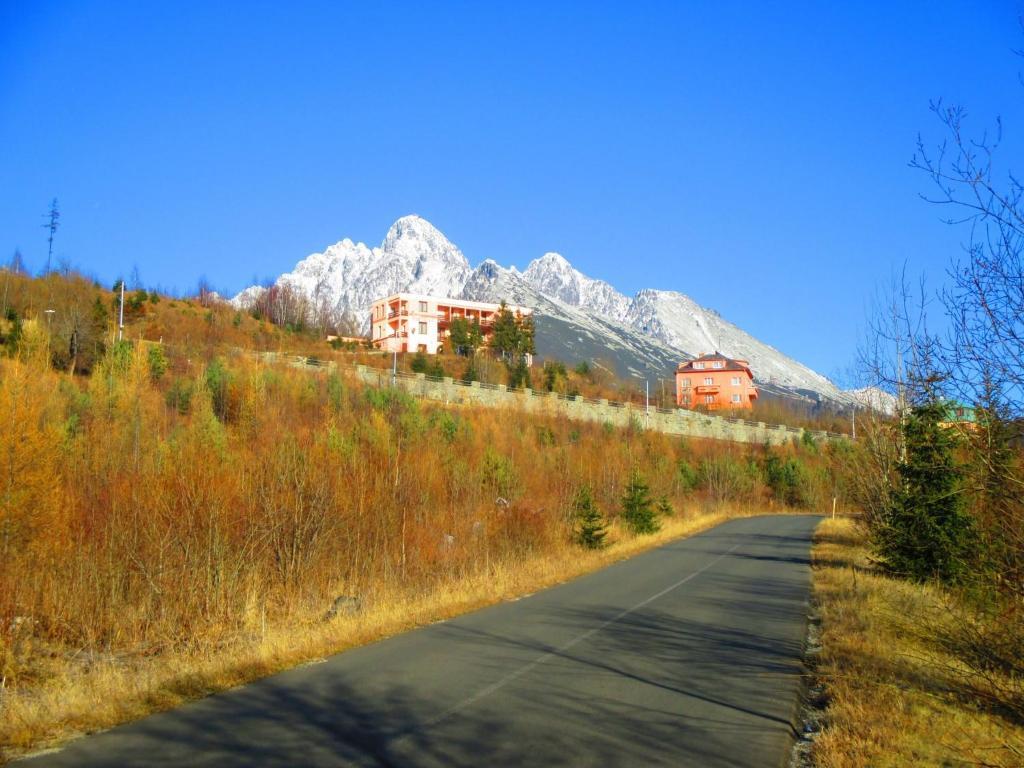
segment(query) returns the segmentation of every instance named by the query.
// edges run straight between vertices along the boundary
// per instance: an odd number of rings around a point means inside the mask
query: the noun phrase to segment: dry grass
[[[365,609],[356,615],[325,622],[320,611],[279,623],[269,623],[253,636],[241,637],[215,651],[162,655],[149,658],[106,658],[75,666],[66,665],[42,687],[0,699],[0,763],[33,749],[51,747],[67,739],[137,718],[313,660],[420,626],[551,586],[668,542],[697,533],[731,518],[751,514],[748,510],[732,508],[707,514],[693,510],[664,521],[657,535],[631,538],[612,527],[613,544],[603,550],[587,551],[568,545],[558,551],[537,556],[513,566],[497,562],[488,573],[479,573],[423,591],[401,593],[392,588],[367,595]]]
[[[989,682],[972,677],[958,657],[936,640],[940,634],[955,635],[961,610],[952,596],[941,590],[887,577],[872,567],[863,535],[850,519],[825,520],[817,531],[813,554],[815,596],[822,618],[822,651],[817,671],[825,683],[827,697],[826,724],[814,747],[814,764],[829,768],[860,766],[957,766],[961,765],[1024,766],[1024,727],[983,704]]]

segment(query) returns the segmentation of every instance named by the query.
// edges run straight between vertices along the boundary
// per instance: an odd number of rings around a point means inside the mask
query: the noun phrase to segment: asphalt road
[[[770,516],[733,521],[535,595],[419,629],[74,742],[59,752],[40,755],[19,766],[535,766],[783,766],[788,758],[799,691],[809,589],[809,544],[818,516]]]

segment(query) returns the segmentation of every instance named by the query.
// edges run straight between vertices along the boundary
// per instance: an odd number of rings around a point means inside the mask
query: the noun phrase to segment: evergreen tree
[[[9,355],[14,356],[18,349],[23,333],[23,327],[21,319],[17,312],[12,308],[8,308],[6,318],[9,323],[9,327],[3,342]]]
[[[454,318],[450,325],[450,342],[452,346],[452,350],[455,354],[467,357],[472,357],[483,342],[483,334],[478,320],[474,319],[471,324],[466,318]]]
[[[660,526],[656,518],[656,512],[650,494],[650,489],[639,472],[634,470],[626,487],[622,500],[622,517],[629,529],[635,534],[651,534],[659,530]]]
[[[605,521],[593,499],[589,486],[584,485],[579,490],[573,503],[574,532],[577,543],[588,549],[599,549],[606,545],[607,530]]]
[[[659,515],[665,517],[674,515],[675,511],[666,495],[660,497],[657,506],[657,511]]]
[[[515,389],[527,387],[531,384],[530,379],[529,367],[527,365],[525,359],[520,359],[513,364],[509,366],[509,379],[508,386]]]
[[[976,535],[972,518],[964,511],[961,489],[962,474],[955,461],[956,434],[942,423],[947,419],[947,404],[934,397],[912,409],[905,421],[904,431],[907,458],[897,467],[903,484],[894,493],[883,523],[875,530],[874,543],[877,553],[892,571],[920,581],[935,578],[951,583],[963,581],[975,549]]]
[[[159,381],[167,371],[168,363],[162,344],[153,344],[148,348],[147,359],[150,379],[155,383]]]
[[[410,364],[411,370],[416,373],[424,373],[427,371],[429,364],[425,353],[421,351],[417,351],[414,356]]]
[[[428,376],[436,378],[443,378],[446,374],[443,366],[440,360],[435,357],[431,362],[429,362],[424,372]]]
[[[502,359],[507,361],[517,353],[519,345],[519,330],[513,314],[503,300],[493,322],[490,346],[499,354]]]
[[[513,313],[503,300],[500,306],[492,327],[492,335],[490,345],[505,363],[509,377],[509,386],[515,388],[526,386],[530,384],[529,369],[526,363],[527,356],[535,353],[534,330],[533,322],[531,317]]]
[[[543,369],[544,375],[544,387],[549,392],[554,391],[560,379],[564,381],[567,375],[565,366],[562,362],[555,360],[549,360],[544,363]]]
[[[519,331],[519,350],[520,354],[536,354],[535,335],[535,327],[532,315],[526,315],[528,316],[516,318]]]

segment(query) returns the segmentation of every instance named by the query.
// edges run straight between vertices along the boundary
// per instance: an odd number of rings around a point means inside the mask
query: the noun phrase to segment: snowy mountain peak
[[[428,221],[416,215],[408,215],[400,218],[391,225],[379,249],[386,254],[394,254],[413,261],[424,263],[438,261],[451,266],[463,267],[468,270],[470,266],[464,255],[444,234]]]
[[[588,277],[577,270],[561,254],[549,252],[531,262],[523,273],[523,279],[536,290],[547,295],[552,296],[569,305],[579,307],[618,320],[625,318],[629,305],[629,300],[606,282]]]
[[[528,268],[536,265],[536,269],[542,269],[559,270],[567,272],[571,271],[579,274],[565,257],[556,252],[546,252],[545,254],[531,263]]]

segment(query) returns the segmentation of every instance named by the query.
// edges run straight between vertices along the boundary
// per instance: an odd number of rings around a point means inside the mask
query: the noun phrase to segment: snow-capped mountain
[[[656,378],[670,376],[680,359],[714,351],[748,360],[762,389],[772,393],[845,403],[852,400],[828,379],[754,337],[681,293],[646,288],[630,300],[608,283],[579,273],[561,254],[547,253],[530,263],[524,273],[487,259],[474,270],[460,250],[427,220],[414,215],[401,217],[392,225],[379,248],[345,239],[300,261],[292,271],[277,278],[278,285],[290,285],[310,298],[314,307],[352,318],[365,331],[369,325],[368,313],[373,300],[400,291],[494,301],[504,300],[535,307],[538,355],[557,357],[567,362],[607,360],[623,375]],[[240,292],[232,301],[238,306],[250,306],[264,289],[254,285]]]
[[[731,357],[748,360],[754,367],[758,381],[776,384],[788,388],[819,394],[834,400],[842,399],[842,393],[830,380],[752,336],[720,316],[717,312],[704,308],[687,296],[676,292],[646,289],[639,292],[633,300],[626,319],[629,325],[664,342],[673,347],[697,354],[716,351]]]
[[[582,308],[617,321],[625,320],[631,301],[606,282],[588,277],[577,270],[559,253],[549,252],[530,263],[523,273],[523,279],[540,293],[556,298],[568,305]]]
[[[875,411],[886,416],[891,416],[897,413],[898,401],[896,396],[877,387],[868,386],[856,389],[847,390],[845,394],[853,400],[859,407]]]
[[[276,282],[289,285],[309,297],[315,307],[325,307],[338,315],[352,317],[365,332],[369,327],[369,307],[375,299],[401,291],[450,296],[458,295],[472,270],[463,253],[431,224],[417,215],[401,217],[392,225],[380,246],[374,249],[346,238],[301,260],[291,272],[281,275]],[[250,286],[234,297],[233,303],[245,307],[250,306],[263,289],[258,286]]]
[[[681,352],[612,319],[568,304],[555,297],[539,291],[515,268],[505,269],[492,260],[485,260],[471,275],[462,293],[461,298],[492,302],[506,301],[534,308],[535,332],[538,356],[554,358],[568,362],[593,361],[599,364],[610,364],[622,377],[657,378],[669,376],[679,361]]]

